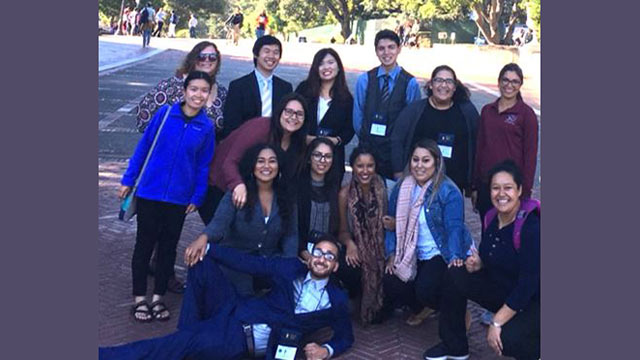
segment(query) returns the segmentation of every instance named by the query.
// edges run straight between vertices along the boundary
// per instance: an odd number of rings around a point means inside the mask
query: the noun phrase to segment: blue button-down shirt
[[[356,89],[354,98],[353,115],[353,125],[356,135],[359,136],[361,127],[363,122],[365,101],[366,101],[366,94],[368,86],[368,74],[366,71],[357,78]],[[415,77],[409,80],[406,91],[405,97],[405,101],[407,104],[421,99],[422,95],[419,85]],[[402,69],[398,64],[389,73],[389,93],[393,91],[396,81]],[[384,67],[380,66],[378,68],[377,77],[380,89],[382,89],[385,72]]]
[[[297,279],[293,282],[294,288],[294,299],[296,304],[295,311],[296,314],[307,313],[327,309],[331,307],[329,296],[326,289],[329,278],[317,280],[311,278],[311,274],[307,273],[306,277]],[[253,324],[253,332],[255,348],[256,355],[265,355],[271,328],[266,324]],[[333,348],[327,344],[323,344],[329,352],[329,358],[333,355]]]

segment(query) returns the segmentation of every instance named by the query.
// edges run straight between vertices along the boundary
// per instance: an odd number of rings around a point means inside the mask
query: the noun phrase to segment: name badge
[[[297,348],[295,347],[282,345],[278,345],[277,349],[276,350],[275,359],[280,360],[294,360],[296,354]]]
[[[455,138],[453,134],[448,134],[440,133],[438,136],[438,146],[444,158],[450,158],[452,157],[454,138]]]
[[[370,134],[372,135],[381,136],[385,136],[386,132],[386,125],[382,124],[372,123]]]

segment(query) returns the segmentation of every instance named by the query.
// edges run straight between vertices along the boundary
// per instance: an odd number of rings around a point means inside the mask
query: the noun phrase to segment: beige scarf
[[[414,279],[417,273],[417,265],[416,248],[418,228],[418,221],[424,200],[424,196],[432,181],[430,179],[420,190],[420,192],[415,202],[411,204],[413,190],[416,184],[415,179],[411,176],[407,176],[402,183],[399,192],[396,209],[396,247],[394,263],[394,274],[403,281],[407,282]]]

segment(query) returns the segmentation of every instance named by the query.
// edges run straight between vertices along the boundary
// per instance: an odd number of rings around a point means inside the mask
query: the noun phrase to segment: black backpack
[[[142,24],[146,24],[149,20],[149,12],[147,8],[145,7],[140,14],[139,23]]]

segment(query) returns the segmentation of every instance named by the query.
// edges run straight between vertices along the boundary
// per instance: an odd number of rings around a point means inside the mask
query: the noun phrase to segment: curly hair
[[[278,146],[274,146],[270,144],[257,144],[246,150],[239,164],[239,170],[247,190],[247,201],[244,208],[246,221],[250,222],[253,216],[253,209],[258,199],[258,187],[254,173],[260,151],[270,149],[275,153],[278,165],[278,173],[273,181],[272,186],[278,205],[278,213],[282,221],[283,231],[286,232],[290,225],[292,210],[290,203],[287,196],[285,181],[282,175],[283,157],[282,152]]]
[[[428,97],[432,96],[433,92],[429,85],[430,85],[432,81],[440,71],[447,71],[451,72],[456,83],[456,88],[452,97],[453,101],[460,103],[469,101],[470,97],[470,92],[468,88],[458,79],[456,74],[454,70],[450,66],[446,65],[440,65],[435,68],[432,72],[431,77],[429,81],[425,86],[425,90]]]
[[[176,70],[175,76],[180,78],[194,70],[198,60],[197,58],[201,51],[210,46],[213,46],[218,57],[218,60],[213,72],[210,76],[212,77],[214,83],[215,83],[216,77],[221,65],[221,56],[220,52],[217,47],[213,42],[207,41],[202,41],[194,46],[194,47],[187,55],[184,59],[181,64]]]

